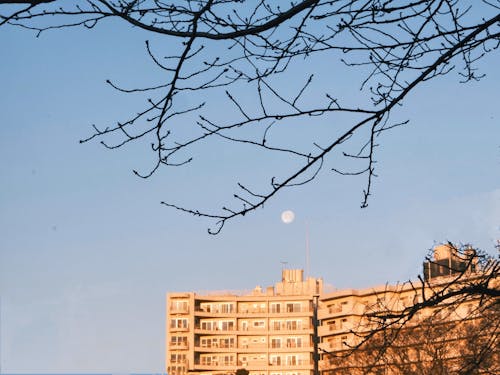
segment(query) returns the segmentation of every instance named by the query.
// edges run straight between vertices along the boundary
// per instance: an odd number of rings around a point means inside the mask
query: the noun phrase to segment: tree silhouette
[[[325,372],[331,375],[358,374],[430,375],[439,374],[497,374],[500,370],[500,359],[498,349],[500,342],[500,295],[498,275],[500,268],[499,260],[481,252],[476,252],[468,246],[457,247],[452,244],[447,244],[454,253],[453,259],[436,260],[428,257],[425,267],[433,267],[442,273],[429,278],[429,274],[420,278],[419,283],[410,283],[399,288],[395,298],[385,299],[382,292],[377,304],[367,306],[357,325],[349,332],[349,342],[344,343],[342,350],[331,352],[325,351]],[[413,296],[413,302],[403,306],[397,298],[402,296]]]
[[[125,88],[114,82],[106,82],[124,94],[141,94],[144,101],[138,108],[114,123],[93,127],[93,131],[83,142],[98,140],[109,149],[123,148],[132,142],[147,140],[155,157],[151,169],[133,172],[141,178],[148,178],[162,166],[180,166],[191,163],[200,146],[216,140],[254,148],[264,153],[286,155],[290,168],[275,171],[265,188],[254,182],[255,187],[239,183],[231,201],[216,212],[207,212],[167,202],[161,203],[184,212],[215,220],[209,233],[218,234],[227,221],[260,208],[286,188],[304,184],[318,177],[323,169],[344,175],[366,175],[360,207],[367,207],[375,175],[376,151],[382,133],[409,122],[392,120],[391,115],[399,110],[407,96],[424,83],[456,70],[462,82],[480,80],[483,76],[477,70],[477,61],[498,49],[500,38],[500,2],[496,0],[312,0],[281,2],[266,0],[253,1],[209,0],[162,1],[154,0],[82,0],[69,3],[59,0],[0,0],[0,26],[31,29],[38,35],[48,31],[76,27],[90,28],[115,19],[175,44],[179,50],[166,56],[154,42],[145,41],[145,50],[155,67],[163,72],[164,80],[144,87]],[[336,88],[320,89],[314,83],[324,79],[313,67],[318,58],[341,64],[355,72],[360,93],[356,99],[345,98]],[[296,124],[307,129],[308,138],[298,145],[289,136],[288,124]],[[327,119],[332,125],[326,133],[315,124],[320,117]],[[342,169],[337,166],[346,159],[354,168]],[[230,108],[220,116],[214,116],[214,108]],[[285,81],[295,83],[295,89],[285,88],[279,83]]]
[[[244,368],[240,368],[235,371],[235,375],[249,375],[249,371]]]

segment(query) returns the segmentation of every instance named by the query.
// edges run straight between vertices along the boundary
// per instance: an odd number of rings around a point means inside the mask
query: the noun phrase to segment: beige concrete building
[[[402,311],[407,307],[423,300],[423,294],[431,291],[427,288],[416,287],[410,283],[355,290],[341,290],[325,293],[322,279],[313,278],[303,279],[303,270],[282,270],[282,281],[264,289],[257,287],[249,293],[215,293],[211,295],[202,295],[194,293],[168,293],[167,298],[167,340],[166,367],[168,375],[203,374],[223,374],[234,373],[236,369],[245,368],[252,375],[311,375],[322,373],[323,375],[365,373],[363,369],[353,373],[354,362],[340,364],[331,359],[355,346],[364,334],[373,329],[373,321],[367,317],[378,311]],[[467,267],[471,277],[476,269],[476,264],[466,264],[447,244],[435,248],[433,261],[424,263],[424,282],[434,288],[446,285],[453,275]],[[468,316],[475,305],[469,301],[451,306],[440,305],[439,309],[424,309],[411,319],[417,323],[434,314],[459,321]],[[347,366],[344,372],[340,372],[340,366]]]
[[[232,373],[239,368],[245,368],[253,375],[311,375],[314,369],[313,352],[315,297],[322,293],[322,280],[314,278],[303,279],[303,270],[282,270],[282,281],[264,289],[257,287],[249,293],[221,293],[214,295],[200,295],[192,292],[186,293],[168,293],[167,298],[167,344],[166,367],[168,375],[181,375],[189,373],[220,374]]]
[[[324,294],[320,298],[318,317],[320,324],[318,329],[320,358],[319,371],[322,375],[393,374],[484,373],[475,368],[469,372],[464,370],[468,364],[474,364],[478,357],[483,356],[483,367],[499,369],[498,359],[499,331],[497,322],[499,318],[498,303],[489,303],[481,295],[453,294],[463,288],[472,290],[482,278],[478,272],[477,258],[468,258],[458,254],[455,248],[447,244],[434,247],[433,259],[423,263],[423,280],[394,285],[387,285],[364,289],[342,290]],[[364,346],[357,347],[369,333],[375,332],[382,325],[388,327]],[[429,307],[420,308],[415,314],[411,310],[414,305],[428,302],[437,295],[438,304],[428,303]],[[498,288],[498,275],[493,273],[490,286]],[[387,316],[396,316],[386,320],[377,318],[382,311]],[[476,254],[473,249],[464,251],[466,255]],[[439,297],[447,294],[451,295],[440,302]],[[397,336],[390,336],[397,331]]]

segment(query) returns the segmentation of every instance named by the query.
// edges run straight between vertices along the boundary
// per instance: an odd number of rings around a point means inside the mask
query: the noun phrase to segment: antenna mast
[[[306,223],[306,237],[305,241],[306,249],[306,280],[310,275],[310,257],[309,238],[309,226],[307,222]]]

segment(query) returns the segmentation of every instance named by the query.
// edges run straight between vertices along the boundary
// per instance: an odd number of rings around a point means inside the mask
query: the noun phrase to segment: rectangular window
[[[299,330],[301,329],[302,321],[298,320],[287,320],[286,323],[286,329],[289,330]]]
[[[221,312],[224,313],[233,313],[234,311],[234,304],[228,303],[225,303],[221,304]]]
[[[281,364],[281,356],[277,355],[271,355],[270,358],[270,364],[274,366],[280,366]]]
[[[187,329],[188,325],[188,320],[186,319],[171,319],[171,322],[170,327],[174,329]]]
[[[271,348],[280,348],[281,346],[281,339],[279,338],[272,338],[271,341]]]
[[[258,328],[261,329],[265,327],[265,321],[253,321],[253,326],[254,328]]]
[[[292,302],[290,303],[286,303],[286,311],[289,312],[300,312],[301,310],[301,304],[297,302]]]
[[[200,305],[200,309],[205,312],[211,312],[212,310],[212,305],[207,303],[203,303]]]
[[[184,300],[172,300],[170,306],[171,312],[182,312],[187,313],[188,311],[188,301]]]
[[[340,305],[336,304],[332,304],[329,308],[329,312],[332,313],[338,313],[342,311],[342,309]]]
[[[187,344],[187,337],[183,336],[172,336],[171,339],[170,345],[175,346],[186,346]]]
[[[281,309],[281,304],[279,303],[273,303],[270,305],[271,311],[271,313],[280,313]]]
[[[219,326],[220,330],[226,331],[235,329],[234,328],[234,322],[232,321],[221,321],[220,323],[219,321]]]
[[[223,348],[230,348],[234,347],[234,338],[224,338],[220,340],[220,347]]]
[[[301,347],[301,345],[302,341],[300,337],[288,337],[286,343],[287,348],[292,348]]]
[[[182,354],[172,353],[170,357],[170,362],[173,363],[184,363],[186,360],[186,354]]]
[[[280,330],[281,324],[281,322],[279,321],[273,320],[275,321],[271,321],[271,324],[272,330]]]
[[[287,355],[286,361],[288,366],[296,366],[297,364],[297,356],[295,355]]]
[[[212,323],[214,322],[208,321],[202,321],[201,324],[201,329],[204,330],[212,330]]]

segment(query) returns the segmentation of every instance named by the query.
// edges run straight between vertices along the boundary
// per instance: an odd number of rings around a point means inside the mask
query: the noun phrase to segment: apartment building
[[[167,345],[166,366],[168,375],[183,375],[188,373],[211,374],[223,374],[232,373],[239,368],[245,368],[252,375],[311,375],[314,369],[314,321],[315,304],[322,291],[322,280],[314,278],[304,279],[302,270],[282,270],[282,281],[264,289],[257,287],[249,293],[221,293],[214,295],[201,295],[193,292],[183,293],[168,293],[167,298]]]
[[[454,298],[452,292],[465,288],[470,288],[478,284],[479,277],[477,259],[460,256],[449,243],[434,247],[433,259],[423,263],[423,279],[410,283],[378,286],[373,288],[342,290],[324,294],[320,298],[318,317],[320,324],[318,329],[320,358],[319,371],[322,375],[394,374],[477,373],[483,372],[465,371],[468,362],[473,365],[482,354],[484,361],[496,362],[485,366],[499,366],[499,352],[494,348],[500,344],[497,322],[500,318],[498,303],[487,308],[487,299],[459,294]],[[413,313],[410,309],[415,305],[447,293],[452,297],[445,298],[436,305],[432,304]],[[368,334],[372,334],[383,325],[390,327],[372,338],[368,346],[358,346]],[[492,285],[498,286],[498,274],[492,277]],[[378,318],[380,312],[396,318]],[[469,249],[464,253],[471,256],[475,250]],[[397,336],[391,336],[397,331]]]
[[[434,259],[423,264],[424,279],[420,282],[352,290],[324,291],[322,279],[314,278],[303,279],[303,270],[282,270],[282,281],[264,289],[257,287],[249,293],[222,292],[206,295],[194,293],[168,293],[167,298],[167,340],[166,367],[168,375],[181,375],[192,374],[207,375],[232,374],[239,368],[245,368],[252,375],[318,375],[378,373],[366,370],[365,364],[375,362],[365,357],[351,358],[347,361],[337,360],[362,340],[363,336],[374,329],[373,314],[382,311],[397,312],[424,300],[426,294],[446,286],[456,273],[465,271],[473,278],[477,267],[476,263],[466,263],[462,257],[456,255],[451,245],[441,245],[434,248]],[[435,315],[434,324],[425,333],[429,339],[431,331],[442,338],[445,334],[435,322],[442,321],[466,322],[472,311],[477,308],[479,302],[469,300],[458,304],[451,300],[434,308],[428,308],[420,311],[412,317],[412,324],[424,324],[427,318]],[[447,342],[456,348],[482,338],[477,336],[466,337],[465,330],[454,324],[453,338],[446,338]],[[379,372],[384,374],[399,373],[411,373],[410,368],[397,372]],[[488,329],[484,329],[483,336],[488,334]]]

